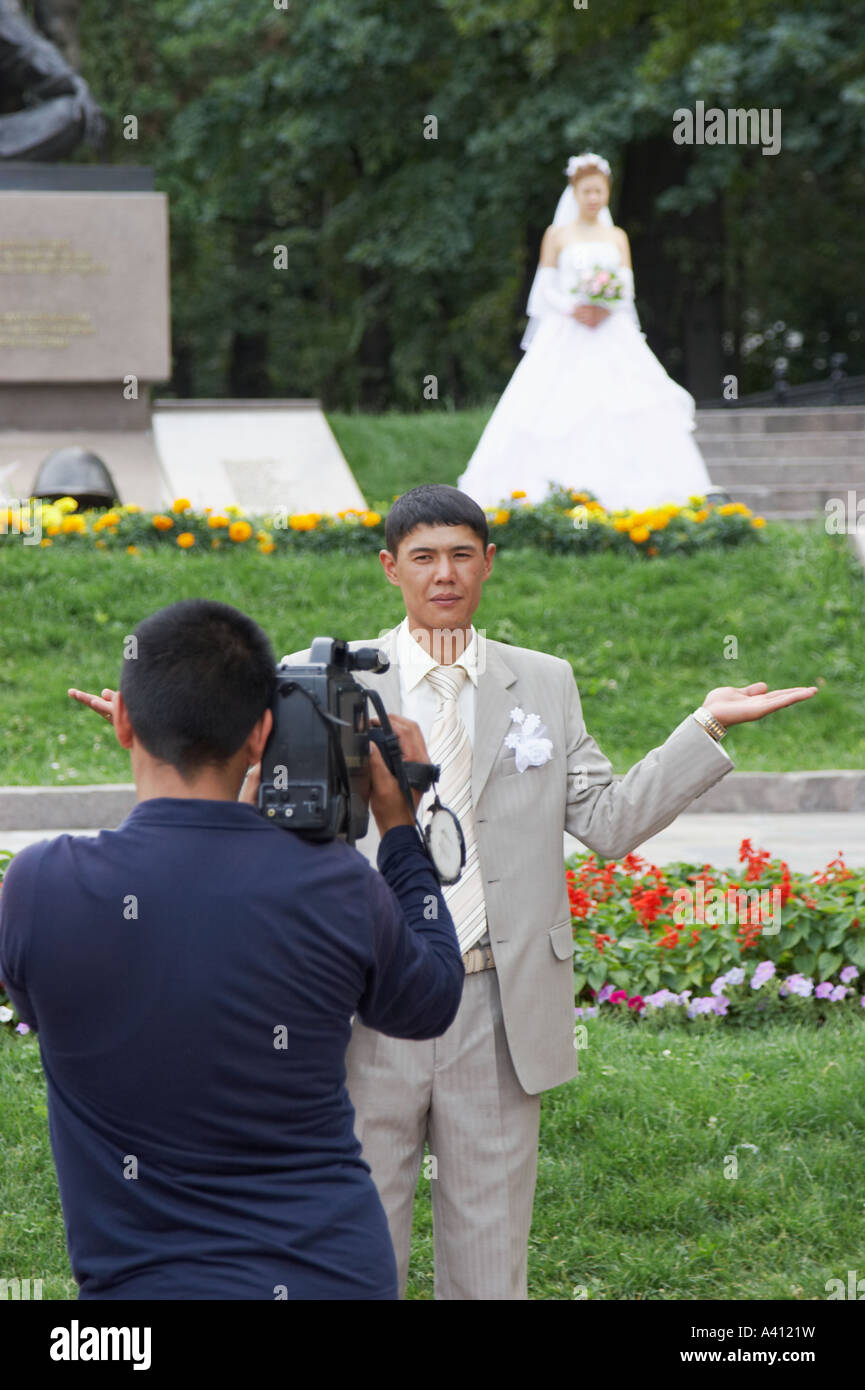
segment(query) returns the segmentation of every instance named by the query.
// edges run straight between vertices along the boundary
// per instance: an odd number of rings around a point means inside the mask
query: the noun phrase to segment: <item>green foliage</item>
[[[175,394],[317,396],[344,409],[424,406],[424,379],[434,374],[443,402],[481,402],[500,390],[513,370],[530,274],[562,183],[565,158],[576,147],[598,148],[614,163],[613,205],[633,239],[640,311],[650,342],[670,370],[701,397],[720,397],[722,372],[738,373],[740,392],[770,385],[772,362],[783,349],[794,381],[823,374],[829,352],[846,351],[849,371],[865,371],[861,315],[865,268],[857,251],[861,223],[865,86],[865,6],[787,1],[781,10],[761,0],[725,0],[707,10],[681,0],[660,5],[621,0],[581,11],[531,0],[384,4],[384,0],[286,0],[285,8],[237,5],[234,0],[154,0],[144,10],[90,0],[83,18],[84,70],[111,119],[110,160],[150,163],[171,201],[175,364],[170,388]],[[675,146],[672,113],[699,100],[710,106],[781,110],[782,152],[770,157],[751,145]],[[138,116],[138,142],[123,139],[123,117]],[[697,337],[707,348],[702,365],[688,347]],[[430,115],[437,119],[437,139],[423,135]],[[285,247],[286,269],[275,268],[276,247]]]

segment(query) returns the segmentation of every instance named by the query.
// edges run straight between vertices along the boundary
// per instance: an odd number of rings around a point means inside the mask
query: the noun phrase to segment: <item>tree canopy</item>
[[[650,343],[670,372],[700,398],[721,398],[723,377],[734,372],[741,393],[770,385],[773,360],[784,354],[792,381],[824,375],[829,353],[846,352],[848,371],[865,371],[865,267],[859,251],[865,206],[865,2],[718,0],[709,8],[692,1],[589,0],[583,9],[542,0],[279,0],[244,6],[233,0],[145,0],[134,7],[87,0],[81,28],[82,70],[112,123],[105,160],[152,164],[171,205],[175,365],[170,389],[179,395],[320,396],[330,408],[420,407],[430,374],[448,406],[481,401],[500,391],[514,367],[541,237],[562,188],[567,155],[587,147],[605,154],[613,168],[612,210],[632,241],[639,312]],[[758,143],[677,144],[674,112],[710,108],[780,112],[781,150],[764,155]]]

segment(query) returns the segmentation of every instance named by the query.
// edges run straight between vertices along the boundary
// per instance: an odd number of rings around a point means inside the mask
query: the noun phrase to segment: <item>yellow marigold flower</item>
[[[507,523],[510,517],[510,511],[505,509],[500,509],[495,512],[493,519],[494,523],[498,525],[502,525]]]
[[[120,511],[130,515],[140,513],[143,509],[137,504],[132,503],[126,504],[120,508]]]
[[[690,495],[688,498],[688,502],[694,507],[699,507],[701,503],[705,500],[705,495]]]
[[[236,505],[233,504],[228,506],[223,510],[231,517],[240,518],[247,516],[245,510]]]
[[[645,525],[641,525],[632,529],[629,533],[631,540],[636,543],[641,543],[646,541],[650,535],[650,529]]]
[[[375,511],[368,511],[362,514],[362,522],[363,526],[370,528],[378,525],[382,519],[380,514]]]
[[[52,545],[53,541],[47,538],[43,538],[40,543],[41,547],[47,547]]]
[[[584,503],[588,501],[587,493],[571,491],[570,496],[572,501]]]
[[[705,508],[702,508],[696,512],[694,518],[698,522],[703,522],[709,517],[709,509]]]
[[[213,508],[209,506],[204,508],[204,514],[209,516],[212,512]]]
[[[226,528],[230,525],[229,520],[226,516],[220,515],[210,515],[208,518],[208,524],[211,529]]]
[[[78,504],[77,500],[69,496],[65,496],[55,501],[53,505],[57,507],[62,513],[67,514],[78,510]]]
[[[526,491],[519,489],[511,491],[511,498],[515,500],[521,499],[526,497],[527,495]]]
[[[152,519],[152,523],[155,528],[160,531],[166,531],[174,527],[174,522],[172,518],[162,514],[155,514]]]
[[[761,528],[765,526],[766,524],[765,518],[758,516],[752,519],[751,524],[754,527]]]
[[[129,544],[126,548],[128,554],[138,554],[139,552],[138,548],[133,544]]]
[[[180,498],[175,500],[172,507],[172,511],[176,513],[182,514],[191,509],[191,501],[186,498]]]
[[[177,545],[185,549],[190,548],[195,542],[195,535],[189,532],[185,532],[177,535]]]
[[[86,523],[83,516],[65,515],[62,523],[61,529],[64,534],[82,534],[86,532]]]
[[[613,520],[614,528],[619,532],[629,531],[630,527],[630,521],[625,517],[618,517]]]
[[[234,542],[245,542],[252,534],[252,526],[246,521],[234,521],[229,528],[229,538]]]
[[[275,552],[276,546],[272,540],[260,541],[258,547],[259,551],[264,554],[269,554]]]

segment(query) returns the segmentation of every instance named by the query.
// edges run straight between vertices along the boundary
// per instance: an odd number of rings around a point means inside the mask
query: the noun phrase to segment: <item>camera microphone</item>
[[[383,651],[376,648],[369,647],[356,649],[352,654],[355,669],[370,671],[376,674],[382,674],[390,668],[390,661]]]

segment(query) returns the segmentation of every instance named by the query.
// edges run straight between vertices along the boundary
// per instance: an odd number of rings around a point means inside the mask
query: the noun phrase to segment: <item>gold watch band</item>
[[[722,739],[727,731],[726,727],[717,720],[708,710],[701,706],[694,712],[692,717],[718,742]]]

